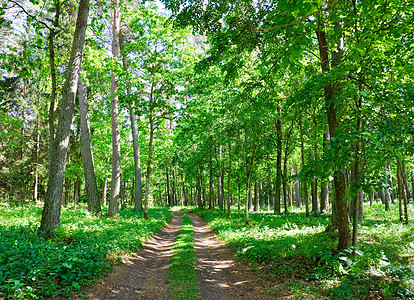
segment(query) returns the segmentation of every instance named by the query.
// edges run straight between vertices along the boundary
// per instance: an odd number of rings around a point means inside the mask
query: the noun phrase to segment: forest
[[[240,264],[247,266],[251,284],[265,295],[243,294],[240,298],[276,299],[414,299],[414,60],[414,0],[164,0],[160,1],[130,0],[0,0],[0,299],[83,299],[91,296],[87,291],[145,245],[151,236],[171,225],[177,226],[165,289],[171,299],[201,299],[208,294],[198,274],[200,267],[198,230],[204,221]]]

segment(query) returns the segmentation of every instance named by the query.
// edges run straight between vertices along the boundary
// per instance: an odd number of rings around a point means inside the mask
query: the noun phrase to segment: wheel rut
[[[234,255],[228,248],[219,243],[212,230],[202,218],[195,214],[191,213],[186,213],[191,219],[193,223],[195,251],[197,258],[197,268],[196,272],[199,280],[199,298],[208,300],[213,299],[221,300],[234,299],[275,299],[276,297],[265,293],[264,285],[258,282],[247,266],[235,260]]]

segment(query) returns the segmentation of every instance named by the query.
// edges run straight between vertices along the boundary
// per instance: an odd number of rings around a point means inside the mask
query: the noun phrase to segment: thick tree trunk
[[[78,86],[78,95],[80,111],[81,134],[82,146],[82,151],[84,167],[85,179],[85,185],[87,200],[88,209],[91,213],[100,214],[101,212],[100,200],[99,198],[96,180],[91,142],[89,120],[88,115],[87,94],[87,90],[86,86],[81,79],[79,79]]]
[[[119,213],[119,206],[121,187],[121,164],[120,141],[119,116],[119,102],[117,92],[118,94],[118,82],[119,80],[114,72],[111,73],[111,92],[112,96],[111,103],[111,120],[112,142],[112,169],[111,192],[111,196],[109,200],[108,215],[113,217]],[[112,34],[112,52],[113,60],[117,62],[119,55],[119,41],[120,19],[120,7],[119,0],[113,0],[114,9],[113,7]]]
[[[337,213],[338,229],[338,251],[349,248],[351,240],[349,225],[349,219],[347,203],[345,200],[346,185],[344,171],[341,166],[335,162],[334,179],[335,198],[334,199]],[[334,87],[329,83],[324,89],[327,116],[331,142],[336,141],[336,131],[339,125],[339,122],[337,118],[337,114],[333,97]],[[323,72],[329,72],[329,68],[328,63],[329,59],[328,50],[328,45],[326,39],[325,31],[317,31],[317,36],[319,48],[321,68]],[[337,65],[340,62],[343,50],[342,37],[338,44],[338,51],[334,56],[334,60]]]
[[[81,61],[89,12],[89,0],[80,0],[79,9],[69,62],[66,74],[66,79],[62,93],[62,100],[58,124],[56,130],[56,134],[51,146],[49,165],[49,178],[45,201],[41,219],[40,230],[49,235],[53,233],[54,230],[60,223],[61,202],[65,169],[70,132],[75,101],[79,74],[79,70]]]

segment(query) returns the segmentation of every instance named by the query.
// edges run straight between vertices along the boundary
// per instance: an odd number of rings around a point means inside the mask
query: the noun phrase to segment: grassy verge
[[[90,214],[84,209],[62,209],[61,226],[57,231],[56,237],[52,239],[45,239],[37,235],[42,208],[37,206],[16,207],[12,209],[4,204],[0,204],[0,297],[19,299],[34,299],[67,297],[83,286],[88,285],[104,275],[111,267],[114,261],[120,260],[124,254],[137,250],[148,237],[160,229],[166,221],[171,218],[171,213],[166,208],[157,208],[150,210],[150,219],[145,221],[142,217],[142,212],[137,212],[130,209],[123,211],[115,218],[96,217]]]
[[[243,213],[235,211],[230,219],[220,212],[196,211],[213,227],[219,238],[232,248],[240,258],[248,260],[262,278],[269,279],[276,283],[273,287],[269,287],[269,293],[281,296],[287,293],[296,297],[302,297],[310,299],[332,298],[349,299],[379,298],[384,299],[409,298],[414,296],[414,226],[402,224],[398,219],[398,205],[392,206],[390,212],[385,212],[382,204],[364,207],[365,220],[361,221],[359,229],[359,245],[356,257],[351,254],[351,249],[338,254],[335,250],[337,241],[337,233],[324,232],[330,221],[328,215],[306,218],[303,210],[295,210],[287,216],[263,212],[251,214],[251,226],[245,226]],[[414,207],[410,205],[410,217],[414,216]]]
[[[170,295],[172,299],[199,299],[197,292],[197,279],[195,271],[196,259],[194,248],[193,228],[191,219],[188,216],[184,215],[184,219],[180,229],[180,233],[173,247],[173,256],[171,257],[171,261],[169,283],[169,287]]]

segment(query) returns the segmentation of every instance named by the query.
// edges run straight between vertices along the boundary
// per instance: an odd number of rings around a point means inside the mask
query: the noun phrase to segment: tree
[[[85,181],[85,185],[87,197],[88,210],[93,213],[97,214],[101,213],[100,199],[99,199],[96,180],[93,157],[91,141],[90,134],[90,130],[88,113],[87,100],[87,89],[85,83],[79,78],[78,87],[78,93],[80,112],[81,133],[82,145],[82,152],[84,165]]]
[[[120,140],[119,117],[119,102],[117,92],[118,94],[118,77],[113,70],[111,73],[111,118],[112,140],[112,170],[111,191],[111,195],[109,200],[108,215],[113,217],[119,213],[119,201],[121,189],[121,159]],[[118,0],[113,1],[112,39],[112,50],[113,62],[116,67],[119,54],[119,44],[120,22],[120,4]]]
[[[55,137],[51,146],[49,169],[49,179],[47,187],[46,197],[42,214],[40,230],[48,234],[52,234],[56,226],[60,225],[60,219],[61,199],[66,161],[70,132],[70,127],[72,123],[72,118],[77,89],[80,67],[89,11],[89,0],[81,0],[79,4],[78,14],[75,31],[73,38],[71,53],[67,69],[67,75],[63,91],[59,119],[55,134]]]

